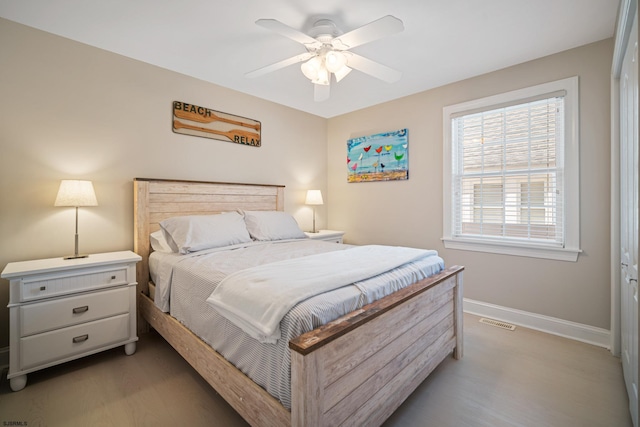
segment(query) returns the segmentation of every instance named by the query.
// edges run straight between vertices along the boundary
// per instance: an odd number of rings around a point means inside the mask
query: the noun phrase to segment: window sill
[[[557,248],[545,246],[538,246],[517,244],[513,243],[493,242],[465,239],[442,238],[445,248],[450,249],[464,250],[518,256],[576,262],[579,254],[583,251],[579,249]]]

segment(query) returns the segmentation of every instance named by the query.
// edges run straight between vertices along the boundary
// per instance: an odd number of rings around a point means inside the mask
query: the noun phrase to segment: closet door
[[[639,156],[638,139],[638,68],[637,45],[637,16],[636,18],[624,58],[620,80],[620,202],[621,221],[620,225],[621,259],[621,354],[625,381],[629,397],[631,414],[634,426],[638,426],[638,277],[638,201],[640,189],[638,183],[638,160]]]

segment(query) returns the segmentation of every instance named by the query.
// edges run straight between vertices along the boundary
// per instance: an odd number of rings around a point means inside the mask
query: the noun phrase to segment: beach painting
[[[403,180],[408,180],[408,128],[382,133],[350,139],[347,142],[347,162],[348,182],[361,182]]]

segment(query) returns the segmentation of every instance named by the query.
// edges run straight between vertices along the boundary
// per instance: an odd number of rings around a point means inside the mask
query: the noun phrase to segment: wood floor
[[[512,332],[479,323],[477,317],[465,314],[465,352],[463,360],[446,359],[387,422],[384,426],[421,427],[509,426],[556,427],[592,426],[615,427],[631,426],[620,362],[605,349],[521,328]],[[122,347],[28,375],[27,387],[19,392],[11,392],[4,371],[0,383],[0,425],[45,426],[222,426],[245,426],[244,422],[172,349],[160,336],[154,332],[141,336],[137,352],[132,356],[125,356]]]

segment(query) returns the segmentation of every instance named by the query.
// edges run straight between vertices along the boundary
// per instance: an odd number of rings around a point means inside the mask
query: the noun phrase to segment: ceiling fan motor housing
[[[314,26],[309,30],[309,35],[319,41],[323,43],[328,43],[334,38],[339,36],[344,33],[338,28],[334,22],[328,19],[322,19],[315,22]]]

